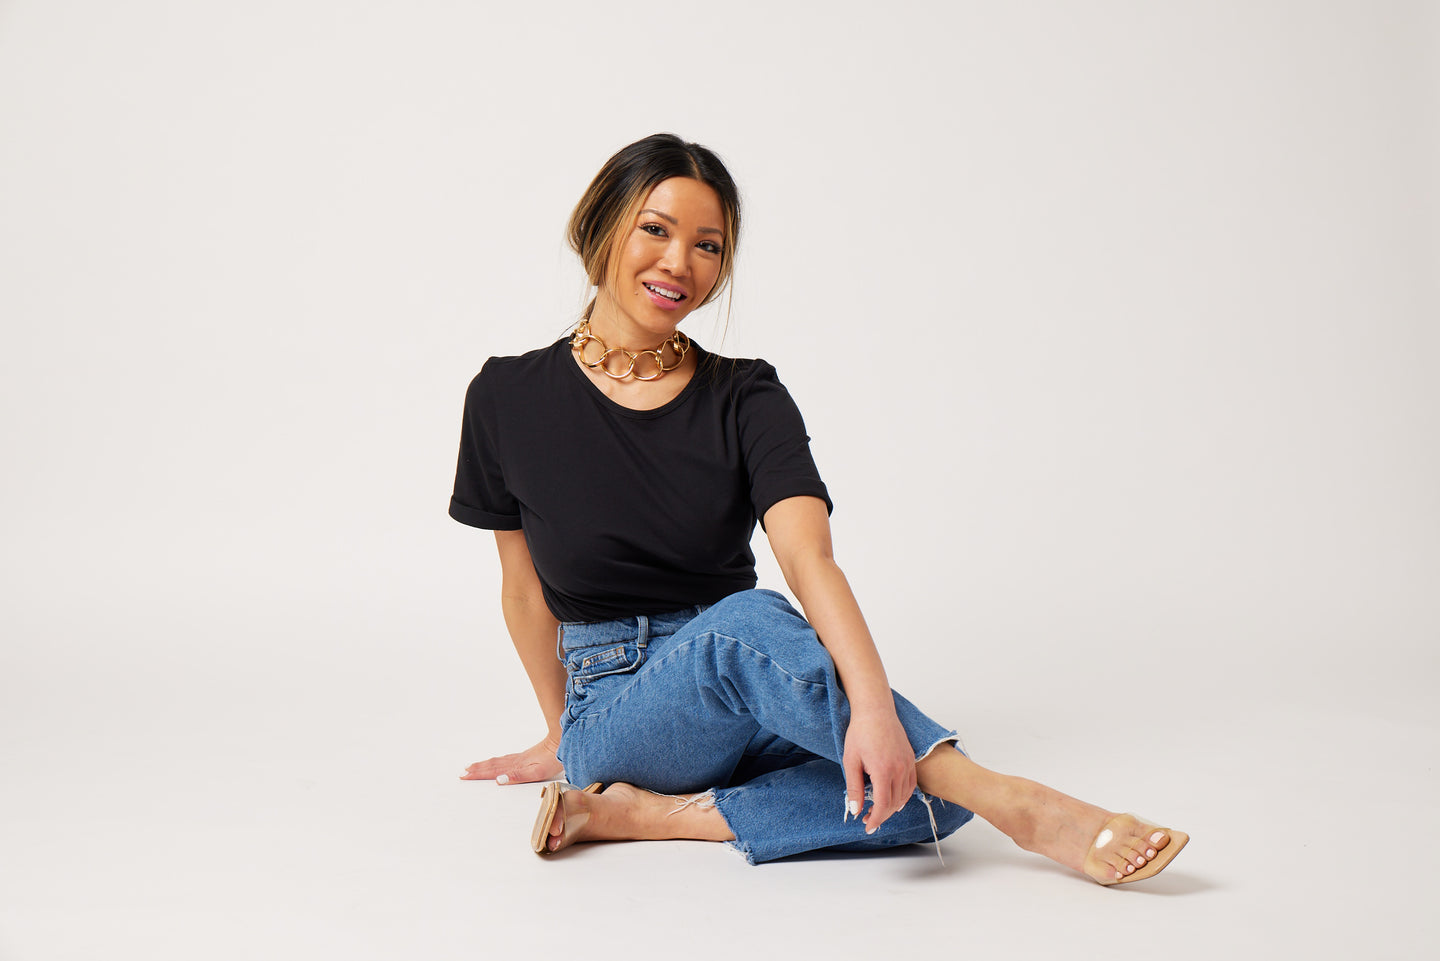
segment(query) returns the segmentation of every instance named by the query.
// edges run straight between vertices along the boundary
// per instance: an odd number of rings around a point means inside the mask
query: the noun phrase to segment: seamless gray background
[[[816,956],[863,957],[920,947],[986,957],[1111,957],[1127,945],[1176,956],[1422,957],[1440,946],[1433,918],[1440,619],[1440,8],[1417,2],[531,4],[380,0],[205,3],[0,0],[0,958],[467,958],[558,944],[602,958],[658,953],[695,939],[770,958],[805,944]],[[1193,846],[1148,891],[1104,891],[1026,857],[979,823],[932,851],[748,867],[716,845],[604,845],[544,863],[525,850],[534,790],[455,782],[465,763],[532,743],[542,725],[502,627],[491,539],[445,517],[464,387],[486,357],[543,346],[572,325],[587,291],[561,236],[570,207],[611,151],[659,129],[714,146],[740,181],[747,214],[732,297],[686,323],[708,348],[771,360],[800,403],[835,501],[835,543],[900,690],[961,731],[977,760],[1188,828]],[[761,536],[762,581],[782,586]]]

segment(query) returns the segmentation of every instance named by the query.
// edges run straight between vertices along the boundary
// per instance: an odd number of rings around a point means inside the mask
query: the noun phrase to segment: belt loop
[[[648,642],[650,624],[648,616],[642,615],[637,615],[638,629],[638,634],[637,639],[638,645],[638,649],[641,653],[646,649]]]
[[[557,625],[556,660],[564,662],[565,658],[563,651],[563,640],[564,630],[563,625]]]

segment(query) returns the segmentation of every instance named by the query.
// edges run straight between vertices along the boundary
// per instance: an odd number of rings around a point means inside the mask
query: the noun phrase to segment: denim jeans
[[[948,836],[973,816],[968,809],[915,792],[905,806],[868,837],[862,822],[844,816],[846,795],[841,760],[850,711],[831,658],[808,623],[777,592],[754,590],[733,594],[712,606],[604,622],[561,624],[560,647],[569,677],[559,756],[571,781],[580,784],[623,781],[661,794],[702,794],[699,803],[715,806],[736,838],[731,844],[753,864],[813,850],[871,851]],[[896,710],[918,760],[956,736],[895,693]]]

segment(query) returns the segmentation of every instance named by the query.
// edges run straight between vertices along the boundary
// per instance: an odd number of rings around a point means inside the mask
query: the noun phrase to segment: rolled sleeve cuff
[[[449,515],[455,520],[466,525],[487,530],[521,530],[521,516],[498,514],[484,511],[459,502],[452,497],[449,506]]]
[[[811,496],[823,501],[826,507],[827,514],[833,514],[833,504],[824,483],[817,481],[812,484],[802,485],[779,492],[773,492],[755,502],[757,517],[761,527],[764,531],[764,517],[766,512],[777,503],[788,498],[798,496]]]

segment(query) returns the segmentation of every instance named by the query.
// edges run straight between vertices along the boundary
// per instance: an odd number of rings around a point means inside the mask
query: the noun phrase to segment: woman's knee
[[[813,629],[800,613],[793,608],[783,596],[773,591],[758,589],[731,594],[707,610],[695,624],[706,633],[738,642],[748,649],[787,663],[814,663],[818,668],[830,662],[829,656]]]
[[[803,621],[803,617],[792,607],[784,596],[773,590],[758,588],[739,592],[726,596],[705,612],[735,623],[753,619],[762,622],[776,618],[799,619]]]

